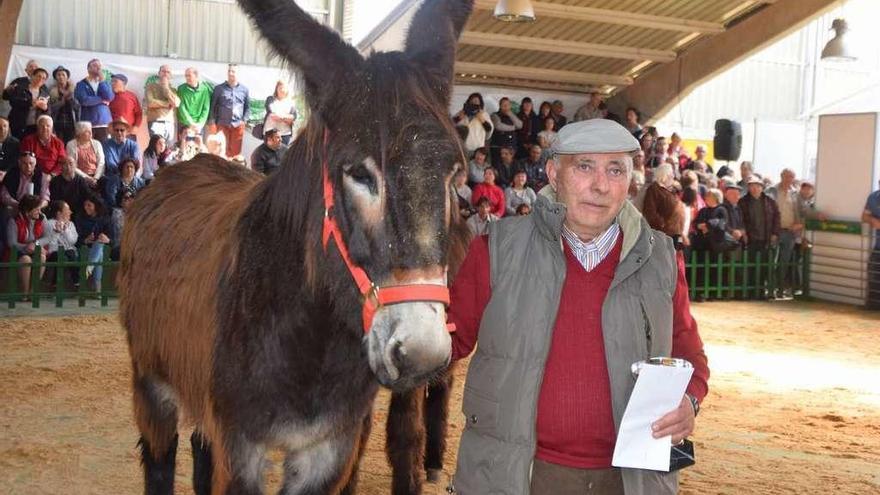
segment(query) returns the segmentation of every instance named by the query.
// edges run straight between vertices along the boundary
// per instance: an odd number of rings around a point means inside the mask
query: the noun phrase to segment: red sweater
[[[108,104],[114,121],[121,117],[133,127],[140,127],[143,116],[142,109],[137,95],[131,91],[126,90],[120,93],[116,93],[114,99]]]
[[[66,156],[66,152],[64,144],[60,139],[53,135],[50,138],[46,146],[41,143],[36,133],[32,133],[23,138],[20,145],[20,152],[30,151],[34,153],[37,164],[41,169],[43,173],[55,176],[60,175],[62,168],[62,161]]]
[[[474,206],[476,206],[480,198],[485,196],[489,199],[491,206],[491,213],[495,215],[499,218],[503,217],[506,211],[504,192],[499,186],[480,183],[475,186],[472,192],[472,202]]]

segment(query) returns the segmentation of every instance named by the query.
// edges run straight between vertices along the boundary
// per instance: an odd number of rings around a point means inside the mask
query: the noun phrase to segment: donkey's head
[[[375,53],[365,60],[337,36],[297,8],[293,0],[238,0],[276,51],[299,70],[312,114],[304,140],[325,160],[333,191],[333,213],[353,261],[380,287],[419,284],[445,286],[450,222],[457,209],[451,203],[450,184],[455,168],[466,163],[448,113],[457,38],[472,8],[472,0],[426,0],[413,19],[404,51]],[[414,386],[449,362],[450,341],[442,302],[411,301],[378,308],[364,341],[370,365],[381,383],[398,389]],[[338,257],[338,249],[331,240],[326,256]],[[346,273],[341,284],[350,293],[351,277]],[[346,301],[351,308],[360,310],[360,302]]]

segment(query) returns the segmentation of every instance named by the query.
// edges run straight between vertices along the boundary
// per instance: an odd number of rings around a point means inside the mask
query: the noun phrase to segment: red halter
[[[423,301],[440,302],[448,307],[450,301],[449,290],[445,285],[431,284],[396,285],[397,286],[380,287],[371,281],[365,270],[353,263],[342,237],[341,232],[333,215],[334,197],[334,189],[329,177],[327,150],[329,138],[329,130],[325,130],[324,137],[324,155],[322,167],[323,177],[323,193],[325,210],[322,239],[325,253],[331,236],[335,242],[339,252],[363,297],[363,318],[364,334],[369,333],[375,313],[383,306],[407,302]],[[450,332],[454,331],[454,326],[448,323],[447,327]]]

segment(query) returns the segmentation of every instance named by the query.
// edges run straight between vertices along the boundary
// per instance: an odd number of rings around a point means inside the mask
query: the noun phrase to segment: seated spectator
[[[519,147],[517,151],[517,158],[523,158],[528,156],[529,151],[533,145],[537,144],[537,133],[544,127],[534,110],[531,98],[526,97],[521,100],[520,111],[516,116],[521,120],[523,125],[517,133],[517,139]]]
[[[130,123],[130,126],[127,138],[137,141],[137,130],[141,125],[143,121],[143,112],[138,95],[127,89],[128,79],[126,75],[117,73],[111,76],[111,88],[114,93],[114,98],[109,105],[113,121],[124,121]]]
[[[139,167],[139,162],[133,158],[124,158],[120,164],[119,175],[105,177],[103,181],[103,193],[104,205],[110,208],[120,207],[119,200],[125,191],[131,192],[133,196],[146,185],[143,178],[137,176],[137,171]]]
[[[544,119],[543,124],[543,130],[538,133],[538,143],[543,150],[549,150],[557,142],[558,138],[555,128],[556,124],[556,120],[552,116]]]
[[[75,137],[75,124],[79,119],[80,107],[74,95],[75,91],[75,86],[70,79],[70,72],[62,66],[58,66],[52,73],[56,85],[49,91],[49,106],[54,125],[54,132],[64,143],[68,142]]]
[[[76,166],[73,158],[69,156],[65,158],[62,167],[62,173],[51,180],[49,185],[50,193],[50,197],[55,201],[60,201],[70,206],[74,212],[78,214],[81,210],[83,201],[91,192],[90,186],[86,179],[76,173]]]
[[[466,127],[468,131],[467,137],[465,141],[465,149],[468,154],[472,154],[476,149],[485,147],[487,142],[493,134],[494,128],[491,118],[486,111],[482,95],[479,93],[472,93],[465,102],[462,109],[452,117],[456,126]]]
[[[680,252],[684,245],[683,236],[686,213],[683,205],[677,196],[658,182],[654,182],[647,187],[644,195],[642,213],[651,228],[662,232],[673,239],[676,250]]]
[[[294,102],[289,93],[287,85],[285,81],[280,80],[276,82],[274,94],[268,97],[265,102],[266,113],[263,124],[264,140],[265,141],[265,133],[271,130],[276,130],[284,146],[288,146],[291,140],[293,133],[293,128],[297,115]]]
[[[500,188],[508,187],[512,182],[513,176],[517,171],[521,170],[520,166],[514,161],[515,152],[514,148],[507,146],[500,149],[500,160],[497,162],[493,162],[493,167],[496,171],[496,183]]]
[[[36,165],[36,159],[33,152],[25,151],[19,155],[18,167],[11,170],[4,176],[0,190],[0,200],[5,207],[15,209],[19,208],[19,201],[27,195],[36,195],[40,200],[40,209],[48,205],[50,198],[50,182],[51,176],[42,172]]]
[[[516,210],[519,205],[526,204],[530,206],[535,203],[537,199],[537,195],[530,187],[526,186],[527,176],[525,170],[518,170],[513,177],[512,185],[505,190],[505,195],[506,215],[516,215]]]
[[[144,179],[145,184],[149,184],[159,169],[171,163],[172,152],[167,147],[165,138],[160,135],[152,135],[147,148],[144,152],[142,166],[139,171],[139,175]]]
[[[158,80],[147,84],[145,90],[145,97],[148,131],[151,136],[157,134],[162,135],[170,146],[173,146],[176,139],[176,131],[175,118],[176,110],[181,103],[175,88],[169,83],[173,74],[169,65],[161,65],[158,71]]]
[[[474,236],[484,235],[488,234],[488,225],[490,222],[497,221],[499,217],[491,212],[492,208],[489,198],[485,197],[481,197],[476,203],[477,213],[468,217],[467,224]]]
[[[33,152],[36,158],[37,165],[43,172],[54,176],[60,174],[61,170],[61,164],[66,154],[64,143],[57,137],[53,133],[53,123],[52,119],[49,115],[43,114],[37,120],[37,129],[36,133],[30,134],[21,140],[21,144],[20,148],[21,152],[28,151]]]
[[[476,149],[473,153],[473,156],[469,163],[468,170],[468,180],[472,186],[483,182],[484,173],[486,169],[490,167],[490,165],[487,160],[488,150],[484,147]]]
[[[110,228],[103,203],[96,195],[90,195],[83,202],[83,214],[78,216],[75,221],[75,226],[78,234],[77,246],[86,246],[88,250],[88,262],[86,278],[90,280],[90,285],[93,290],[100,291],[102,286],[104,247],[110,243]]]
[[[76,123],[75,128],[75,138],[67,143],[66,150],[67,155],[74,160],[76,167],[76,174],[82,177],[89,183],[91,187],[95,187],[98,181],[103,177],[105,166],[104,146],[97,140],[93,139],[91,123],[87,121],[81,121]]]
[[[551,106],[551,114],[555,121],[555,129],[557,132],[563,128],[568,122],[567,118],[563,114],[564,110],[564,106],[561,100],[555,100]]]
[[[17,167],[20,144],[18,139],[11,135],[9,122],[5,117],[0,117],[0,182],[6,173],[13,168]]]
[[[36,196],[27,193],[20,201],[17,214],[7,222],[6,237],[8,244],[7,253],[4,259],[11,260],[13,250],[17,255],[17,261],[26,265],[19,268],[18,276],[22,286],[22,292],[26,294],[30,293],[31,287],[31,264],[37,248],[41,246],[40,255],[43,264],[46,260],[46,247],[50,239],[51,234],[46,225],[46,218],[41,212],[41,200]],[[39,279],[42,279],[45,269],[44,265],[40,267]],[[26,295],[25,300],[29,299]]]
[[[589,100],[577,110],[573,119],[573,122],[575,122],[592,119],[605,118],[599,107],[602,102],[603,104],[602,95],[598,92],[595,91],[589,94]]]
[[[114,176],[119,174],[119,166],[124,159],[131,159],[138,160],[141,156],[141,152],[136,141],[126,138],[130,128],[128,122],[121,120],[114,120],[111,126],[112,136],[103,143],[105,162],[104,176]]]
[[[668,149],[665,137],[660,136],[660,137],[655,138],[653,148],[648,154],[646,164],[648,168],[656,168],[660,165],[667,162],[667,151]]]
[[[78,260],[78,253],[76,246],[78,235],[74,224],[71,219],[72,212],[71,208],[65,201],[53,200],[49,207],[49,218],[46,228],[51,235],[47,245],[47,262],[56,262],[62,259],[69,262]],[[68,283],[73,287],[78,286],[78,269],[74,267],[65,268]],[[50,274],[49,281],[54,281],[55,277]]]
[[[685,170],[682,174],[680,182],[683,190],[692,189],[694,190],[696,197],[696,204],[699,210],[700,209],[706,206],[703,197],[706,187],[699,183],[696,172],[692,170]]]
[[[119,260],[125,216],[134,201],[135,195],[129,190],[123,190],[118,199],[119,207],[113,207],[110,221],[111,259],[117,261]]]
[[[544,157],[542,148],[538,145],[532,145],[529,149],[529,153],[527,157],[522,159],[517,166],[519,170],[524,170],[527,175],[527,185],[535,191],[540,191],[544,186],[548,184],[548,180],[546,172],[546,161]]]
[[[9,101],[10,107],[8,118],[11,128],[12,135],[19,139],[23,139],[27,135],[36,132],[37,119],[42,115],[49,115],[49,91],[45,84],[48,78],[48,72],[42,68],[36,68],[30,77],[27,85],[11,84],[2,94],[3,99]]]
[[[524,203],[517,206],[515,213],[518,216],[522,216],[529,215],[531,212],[531,206],[527,204]]]
[[[639,197],[641,192],[644,188],[646,183],[645,175],[643,171],[633,169],[628,194],[628,199],[631,201],[635,201]]]
[[[282,137],[278,129],[272,128],[265,132],[263,136],[264,142],[256,148],[251,157],[251,168],[265,175],[270,175],[280,168],[286,147],[283,146]]]
[[[91,122],[94,138],[101,142],[105,141],[109,136],[108,126],[113,119],[109,106],[115,96],[108,81],[104,80],[104,75],[101,61],[97,59],[91,59],[87,66],[88,76],[77,83],[75,90],[75,97],[80,106],[80,119]]]
[[[174,161],[186,161],[190,160],[199,153],[208,153],[208,149],[196,126],[191,126],[184,129],[180,137],[180,145],[175,156]],[[215,144],[214,149],[219,151],[213,154],[225,158],[225,146],[219,146]],[[209,134],[212,139],[212,143],[216,143],[219,139],[222,144],[223,133]]]
[[[491,139],[490,155],[493,166],[497,166],[500,156],[501,150],[506,147],[512,149],[514,157],[518,146],[517,137],[517,131],[521,129],[523,125],[522,121],[513,113],[511,101],[506,97],[499,99],[499,110],[491,115],[492,122],[494,129]]]
[[[459,211],[463,218],[467,218],[473,214],[475,210],[472,206],[471,200],[472,196],[472,190],[467,184],[467,173],[462,168],[455,173],[453,177],[453,185]]]
[[[226,135],[222,132],[218,132],[216,133],[209,133],[207,136],[205,146],[205,152],[217,156],[225,158],[227,157],[227,148]]]
[[[474,187],[472,195],[472,205],[478,206],[480,199],[484,197],[488,199],[490,207],[490,212],[497,217],[500,218],[504,216],[506,210],[504,193],[502,189],[495,184],[496,174],[495,170],[490,167],[485,170],[484,175],[484,181]]]
[[[624,127],[633,134],[636,139],[640,139],[643,132],[642,126],[640,125],[641,115],[637,109],[633,107],[629,107],[626,109]]]

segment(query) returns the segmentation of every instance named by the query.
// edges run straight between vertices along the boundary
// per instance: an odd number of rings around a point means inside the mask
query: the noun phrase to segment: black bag
[[[690,440],[684,439],[681,444],[671,446],[670,465],[670,472],[676,471],[693,465],[695,464],[694,445]]]

